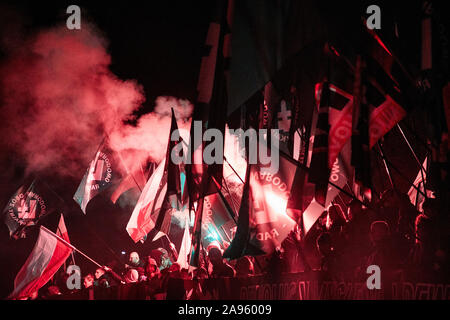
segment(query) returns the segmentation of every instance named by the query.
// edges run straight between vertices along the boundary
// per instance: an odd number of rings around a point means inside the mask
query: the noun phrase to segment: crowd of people
[[[297,225],[272,255],[263,257],[245,256],[235,260],[223,259],[223,253],[227,246],[215,241],[202,251],[199,260],[199,267],[189,270],[176,263],[176,254],[163,248],[152,250],[149,255],[142,259],[137,252],[131,252],[121,274],[117,273],[107,266],[99,268],[83,277],[82,290],[99,287],[104,288],[133,283],[145,283],[148,289],[146,296],[150,299],[164,299],[170,278],[187,280],[226,277],[246,278],[261,274],[276,276],[285,273],[320,271],[332,280],[343,281],[365,281],[367,277],[367,266],[376,265],[380,268],[384,280],[400,281],[407,279],[435,282],[445,282],[449,280],[450,262],[449,256],[450,222],[448,212],[442,211],[443,205],[439,199],[427,199],[423,205],[423,212],[417,211],[415,206],[411,204],[408,197],[390,189],[382,194],[379,201],[366,208],[358,200],[352,200],[344,211],[339,204],[332,204],[322,215],[305,237],[301,228]],[[67,289],[66,282],[68,275],[63,273],[62,279],[47,286],[41,295],[35,294],[28,299],[51,298],[57,295],[74,293]],[[195,299],[195,291],[190,298]],[[319,257],[315,262],[312,256]]]
[[[400,281],[404,279],[411,279],[423,281],[449,281],[450,269],[450,218],[449,213],[444,210],[445,206],[442,200],[435,198],[427,198],[423,204],[422,212],[418,211],[407,196],[392,190],[386,190],[379,199],[369,207],[365,207],[359,200],[352,200],[347,206],[347,210],[343,210],[339,204],[332,204],[322,215],[314,227],[314,231],[308,233],[314,235],[309,241],[313,241],[321,259],[319,269],[326,272],[332,280],[362,281],[367,278],[367,267],[371,265],[378,265],[385,279]],[[283,244],[279,259],[287,272],[307,271],[311,269],[308,259],[308,255],[298,238],[296,233],[292,232]]]

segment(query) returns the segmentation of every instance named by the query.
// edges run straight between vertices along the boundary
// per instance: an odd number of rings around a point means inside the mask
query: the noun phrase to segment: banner
[[[10,237],[17,239],[26,237],[27,228],[34,225],[37,225],[40,219],[58,210],[62,210],[64,203],[46,184],[38,180],[34,180],[28,187],[26,185],[22,185],[11,198],[3,211],[5,222],[10,232]]]
[[[103,140],[98,149],[93,160],[91,162],[78,188],[73,197],[73,198],[79,205],[84,214],[86,214],[86,209],[89,201],[112,185],[113,183],[113,178],[116,179],[118,174],[117,169],[113,165],[112,154],[111,150],[107,146],[105,140]]]
[[[328,280],[327,274],[317,271],[306,273],[285,273],[276,279],[271,275],[261,275],[242,278],[223,278],[209,279],[189,280],[173,278],[168,278],[167,289],[163,297],[167,298],[186,299],[187,296],[195,297],[195,300],[450,300],[450,284],[443,282],[431,283],[408,280],[391,282],[382,282],[381,289],[369,290],[365,282],[345,281],[336,281]],[[105,288],[96,287],[89,294],[89,290],[81,290],[73,294],[53,297],[59,300],[140,300],[149,299],[149,283],[142,283],[122,285],[117,287]],[[195,296],[192,292],[193,288],[201,287],[201,291],[196,291]]]

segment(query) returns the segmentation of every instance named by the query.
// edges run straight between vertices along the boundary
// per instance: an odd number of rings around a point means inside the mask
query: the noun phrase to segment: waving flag
[[[328,186],[328,180],[330,172],[329,163],[329,155],[328,157],[329,150],[328,146],[329,140],[329,132],[330,128],[329,121],[329,115],[330,93],[329,83],[326,80],[322,85],[321,89],[320,100],[318,108],[318,117],[313,147],[313,151],[311,160],[310,171],[308,177],[308,181],[315,184],[315,198],[318,203],[324,205],[326,198],[326,194]]]
[[[185,216],[185,221],[184,226],[185,224],[183,235],[181,246],[178,255],[177,263],[180,264],[181,268],[185,268],[188,269],[189,267],[189,261],[188,257],[190,252],[191,244],[191,236],[189,230],[189,226],[190,224],[188,210]]]
[[[38,239],[30,255],[18,273],[14,281],[14,291],[10,294],[9,299],[15,299],[26,298],[38,290],[48,282],[70,255],[72,251],[70,247],[45,228],[41,227]],[[67,231],[63,225],[64,223],[61,216],[59,229],[66,230],[60,233],[60,236],[68,240]]]
[[[147,182],[143,190],[133,211],[129,221],[126,227],[126,229],[131,238],[136,242],[143,240],[146,236],[155,226],[155,222],[153,218],[162,210],[167,190],[167,175],[165,171],[165,165],[166,159],[164,159],[158,166]]]
[[[43,217],[63,208],[64,204],[60,197],[53,192],[46,184],[38,180],[34,180],[28,187],[26,185],[22,185],[11,198],[4,210],[4,218],[10,232],[10,236],[15,239],[26,237],[26,232],[28,227],[38,224],[39,220]]]
[[[401,120],[406,116],[406,111],[387,94],[386,100],[371,112],[369,122],[369,137],[370,149],[374,146],[376,142],[388,132]]]
[[[79,205],[84,214],[86,214],[86,208],[90,200],[112,185],[113,179],[117,174],[112,164],[112,153],[107,146],[104,139],[98,149],[94,158],[86,172],[73,198]]]
[[[181,175],[182,171],[179,166],[174,164],[171,159],[171,150],[181,141],[171,142],[171,135],[178,129],[174,113],[172,109],[172,118],[167,147],[166,157],[158,166],[144,187],[127,225],[126,229],[130,236],[135,242],[144,240],[150,231],[161,232],[167,235],[169,234],[171,219],[173,210],[179,210],[184,205],[182,194],[184,182]],[[156,238],[156,233],[152,238]]]
[[[113,203],[116,203],[120,196],[125,192],[133,188],[138,188],[141,192],[144,187],[146,183],[146,174],[140,165],[134,172],[130,172],[122,179],[120,183],[115,189],[110,198]],[[149,171],[152,172],[153,170]]]
[[[217,192],[204,197],[202,228],[202,235],[203,246],[206,247],[213,241],[219,241],[221,244],[225,241],[229,241],[230,230],[236,226],[233,219],[234,215],[227,201],[220,191]]]
[[[285,239],[296,223],[286,212],[288,202],[297,166],[296,162],[292,160],[286,155],[281,152],[280,157],[279,169],[277,173],[271,174],[264,171],[262,165],[251,165],[248,169],[247,178],[244,188],[243,195],[239,212],[236,235],[229,247],[225,252],[223,256],[233,259],[246,255],[270,254],[277,248],[281,246],[281,242]]]
[[[408,194],[409,198],[411,202],[418,210],[418,211],[423,212],[423,204],[425,201],[424,193],[430,198],[434,198],[433,192],[430,190],[426,190],[425,187],[427,178],[427,174],[426,170],[428,165],[428,157],[426,157],[423,163],[422,168],[424,169],[420,169],[416,178],[413,183],[413,186],[409,189]],[[419,189],[423,194],[419,193],[417,189]]]

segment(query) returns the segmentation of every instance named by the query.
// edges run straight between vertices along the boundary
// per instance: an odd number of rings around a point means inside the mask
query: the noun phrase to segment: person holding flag
[[[57,236],[46,228],[41,226],[38,239],[30,255],[18,273],[14,281],[14,289],[7,299],[17,300],[32,296],[43,286],[48,282],[63,264],[72,252],[67,231],[62,214],[61,215],[57,232]]]

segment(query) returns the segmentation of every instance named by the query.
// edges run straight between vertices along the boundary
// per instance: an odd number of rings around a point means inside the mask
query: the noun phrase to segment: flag
[[[70,243],[70,242],[67,229],[65,224],[63,215],[62,213],[59,221],[57,230],[56,234],[62,238],[67,242]]]
[[[352,144],[351,163],[354,168],[354,186],[355,190],[362,187],[365,194],[365,190],[371,189],[370,163],[369,142],[369,109],[368,100],[370,85],[368,87],[364,63],[361,57],[358,55],[356,66],[354,93],[354,103],[352,119]]]
[[[330,128],[328,140],[329,149],[328,166],[331,168],[345,144],[350,140],[352,133],[352,122],[353,100],[353,96],[349,93],[345,91],[333,84],[330,84],[330,101],[329,118]]]
[[[330,90],[328,81],[324,81],[322,84],[318,109],[318,114],[317,123],[314,140],[313,151],[311,161],[310,169],[308,177],[308,181],[315,184],[315,198],[318,203],[324,205],[326,200],[326,194],[328,187],[328,180],[330,172],[329,163],[328,137],[330,128],[329,121]]]
[[[171,157],[171,151],[180,141],[171,142],[172,134],[178,129],[173,109],[165,159],[160,163],[146,184],[137,202],[126,228],[129,235],[135,242],[144,240],[149,232],[153,231],[151,237],[153,241],[159,231],[168,236],[170,229],[172,214],[172,210],[180,210],[181,206],[181,172],[178,165],[173,164]]]
[[[411,202],[418,210],[418,211],[423,212],[423,208],[422,208],[424,201],[425,203],[425,198],[424,193],[430,198],[434,198],[432,190],[426,190],[425,188],[427,177],[427,171],[426,171],[428,164],[428,157],[426,157],[423,163],[422,168],[424,169],[420,169],[415,180],[414,179],[413,186],[408,190],[408,195]],[[422,193],[418,192],[419,189]]]
[[[258,91],[262,89],[277,73],[283,66],[288,65],[295,55],[324,37],[327,33],[327,24],[321,16],[316,3],[312,1],[290,1],[252,0],[235,1],[232,30],[232,58],[230,62],[229,96],[228,105],[228,116],[234,112]]]
[[[195,212],[195,219],[194,226],[192,234],[189,265],[195,267],[200,267],[200,258],[201,244],[202,224],[204,197],[203,197],[198,200],[197,205]]]
[[[163,206],[165,199],[167,188],[167,175],[165,171],[165,165],[166,159],[164,159],[155,170],[147,182],[138,200],[126,227],[126,229],[131,238],[136,242],[144,239],[147,235],[155,226],[154,218],[164,209]]]
[[[125,192],[133,188],[138,188],[141,192],[144,187],[146,183],[146,175],[142,169],[140,165],[139,168],[134,171],[129,173],[122,179],[120,183],[115,189],[110,198],[113,203],[116,203],[120,196]]]
[[[178,255],[177,263],[182,267],[180,268],[184,268],[188,269],[189,267],[189,256],[191,245],[191,236],[189,230],[190,221],[189,220],[189,211],[185,216],[185,220],[184,225],[185,225],[180,249]]]
[[[222,0],[216,2],[205,43],[206,54],[202,59],[197,87],[198,93],[191,125],[191,132],[189,146],[189,156],[193,163],[186,166],[189,194],[191,203],[208,194],[214,193],[216,189],[211,180],[205,181],[208,185],[202,192],[202,175],[207,171],[209,176],[215,178],[220,184],[223,177],[223,150],[227,113],[226,109],[228,96],[227,91],[228,63],[230,56],[230,43],[231,39],[230,26],[233,7],[233,1]],[[214,138],[214,144],[221,143],[220,150],[215,149],[214,154],[220,158],[205,166],[203,160],[204,154],[212,144],[202,142],[203,132],[207,129],[218,129],[222,136]],[[194,126],[198,126],[196,131]],[[199,136],[194,136],[195,132]]]
[[[290,195],[297,166],[297,163],[284,153],[280,152],[279,171],[273,174],[263,170],[264,166],[257,164],[249,166],[240,207],[236,234],[229,248],[224,254],[224,256],[234,259],[244,255],[270,254],[279,247],[296,223],[287,213],[287,205]],[[272,152],[278,152],[278,150],[272,150]]]
[[[59,196],[54,193],[47,185],[39,180],[35,179],[29,186],[25,184],[19,187],[15,194],[10,199],[4,210],[4,220],[9,229],[10,235],[13,239],[25,238],[29,226],[37,225],[42,218],[49,215],[58,210],[62,210],[64,203]]]
[[[251,233],[250,222],[253,200],[250,188],[250,171],[253,165],[248,165],[242,197],[241,204],[239,211],[236,233],[228,248],[224,252],[222,257],[234,260],[246,255],[263,255],[265,252],[250,242]]]
[[[168,199],[171,205],[171,208],[179,210],[180,209],[179,205],[182,201],[182,193],[181,174],[182,172],[180,166],[183,164],[174,164],[171,157],[171,152],[175,149],[177,145],[181,143],[181,136],[179,133],[174,111],[175,110],[171,109],[171,126],[168,144],[166,154],[166,160],[167,182],[167,193]],[[178,140],[172,141],[171,137],[174,132],[178,132]],[[177,155],[183,158],[183,154],[182,153],[183,149],[181,147],[181,152]]]
[[[376,108],[370,114],[369,124],[369,128],[370,148],[374,146],[376,142],[388,132],[401,120],[406,116],[406,111],[398,104],[387,94],[385,101]]]
[[[116,179],[118,175],[116,168],[114,168],[113,163],[112,153],[109,149],[106,143],[106,138],[101,143],[82,180],[73,198],[79,205],[84,214],[86,214],[86,209],[89,202],[91,200],[96,196],[108,188],[113,184],[113,179]]]
[[[353,168],[351,165],[351,144],[350,141],[346,143],[341,152],[335,160],[330,171],[329,181],[327,189],[326,200],[323,205],[319,203],[314,199],[308,202],[308,205],[301,212],[301,226],[304,233],[306,235],[315,222],[338,195],[340,191],[337,187],[344,189],[350,180],[351,182]],[[304,171],[303,167],[298,169]],[[291,205],[294,209],[296,208]]]
[[[30,255],[18,273],[14,281],[14,289],[8,298],[11,299],[18,299],[27,297],[38,290],[48,282],[66,260],[72,251],[70,247],[45,228],[41,226],[38,239]]]
[[[202,235],[203,246],[206,247],[213,241],[217,241],[222,244],[226,241],[229,241],[229,237],[231,233],[230,230],[236,226],[233,219],[234,215],[230,207],[225,198],[219,190],[218,192],[205,196],[203,206],[202,229]]]

